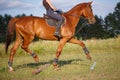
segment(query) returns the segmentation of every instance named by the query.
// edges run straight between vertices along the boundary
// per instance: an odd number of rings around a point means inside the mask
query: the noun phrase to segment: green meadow
[[[39,56],[40,60],[40,62],[39,63],[35,63],[32,57],[23,50],[20,47],[18,50],[14,58],[13,66],[14,70],[14,72],[9,72],[7,62],[8,62],[9,54],[5,54],[4,49],[4,43],[1,43],[0,46],[0,80],[120,80],[120,37],[116,38],[106,39],[94,39],[83,41],[86,45],[89,50],[90,50],[92,58],[92,61],[87,60],[85,55],[82,49],[79,45],[68,43],[65,46],[63,50],[59,59],[59,64],[60,70],[56,71],[53,68],[52,64],[53,60],[55,57],[55,53],[59,43],[58,41],[44,41],[40,40],[35,42],[32,42],[29,47],[32,51],[33,51]],[[40,73],[37,75],[33,75],[32,72],[34,70],[41,67],[49,62],[50,66],[45,69]],[[96,62],[96,65],[93,71],[90,70],[91,65],[95,62]],[[11,48],[13,44],[11,44],[9,48],[9,53]]]

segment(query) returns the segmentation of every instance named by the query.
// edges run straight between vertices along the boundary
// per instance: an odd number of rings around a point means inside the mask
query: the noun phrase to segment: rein
[[[81,26],[80,28],[79,26],[79,28],[75,33],[73,36],[74,38],[76,34],[77,35],[84,26],[88,23],[86,19],[84,19],[84,21]],[[79,16],[74,14],[70,14],[66,13],[67,14],[70,16],[71,16],[78,18],[82,18]]]
[[[74,36],[77,35],[80,31],[88,22],[85,20],[81,26],[82,27],[78,27],[80,28],[76,31]]]
[[[80,16],[73,14],[64,13],[67,14],[70,16],[77,17],[75,18],[80,18]]]

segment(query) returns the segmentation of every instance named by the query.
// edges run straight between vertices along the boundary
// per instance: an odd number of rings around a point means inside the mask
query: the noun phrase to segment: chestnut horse
[[[16,32],[16,39],[14,44],[12,48],[11,49],[8,64],[9,70],[11,71],[13,70],[12,66],[13,58],[16,52],[16,51],[22,42],[21,48],[23,49],[33,57],[36,62],[40,61],[39,60],[38,56],[35,53],[28,49],[29,44],[31,43],[35,36],[39,37],[40,39],[49,40],[58,40],[57,37],[54,36],[54,33],[56,28],[51,26],[47,24],[45,18],[41,17],[25,16],[27,17],[15,18],[11,19],[8,25],[7,31],[6,48],[6,53],[7,51],[13,36],[14,32]],[[63,14],[63,15],[65,19],[65,23],[64,24],[61,28],[60,32],[61,32],[62,37],[59,42],[58,48],[56,52],[56,56],[53,63],[55,69],[59,68],[58,67],[58,60],[60,55],[63,48],[67,41],[71,43],[80,45],[83,49],[87,57],[87,58],[91,60],[91,58],[90,54],[88,50],[83,42],[78,40],[73,37],[74,35],[76,26],[80,18],[80,16],[84,16],[88,21],[90,24],[94,24],[96,21],[94,16],[92,10],[91,6],[92,2],[87,2],[89,3],[82,3],[77,5],[67,12]]]

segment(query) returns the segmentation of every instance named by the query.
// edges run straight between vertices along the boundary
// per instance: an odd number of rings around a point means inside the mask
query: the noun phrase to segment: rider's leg
[[[56,31],[55,31],[54,35],[59,37],[60,38],[61,37],[60,33],[60,29],[63,22],[62,20],[59,20],[56,27]]]
[[[56,27],[56,31],[55,31],[54,35],[59,37],[60,38],[61,37],[60,32],[61,25],[63,24],[64,20],[60,14],[55,12],[51,9],[47,10],[47,15],[48,15],[57,20],[58,22]]]

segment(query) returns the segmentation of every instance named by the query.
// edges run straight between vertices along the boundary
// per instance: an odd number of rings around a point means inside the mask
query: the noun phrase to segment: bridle
[[[72,14],[64,13],[67,14],[70,16],[78,18],[81,18],[81,16],[74,14]],[[92,18],[85,18],[86,20],[90,20]]]
[[[68,14],[68,15],[73,17],[80,18],[80,16],[79,15],[71,14],[66,13],[64,14]]]

